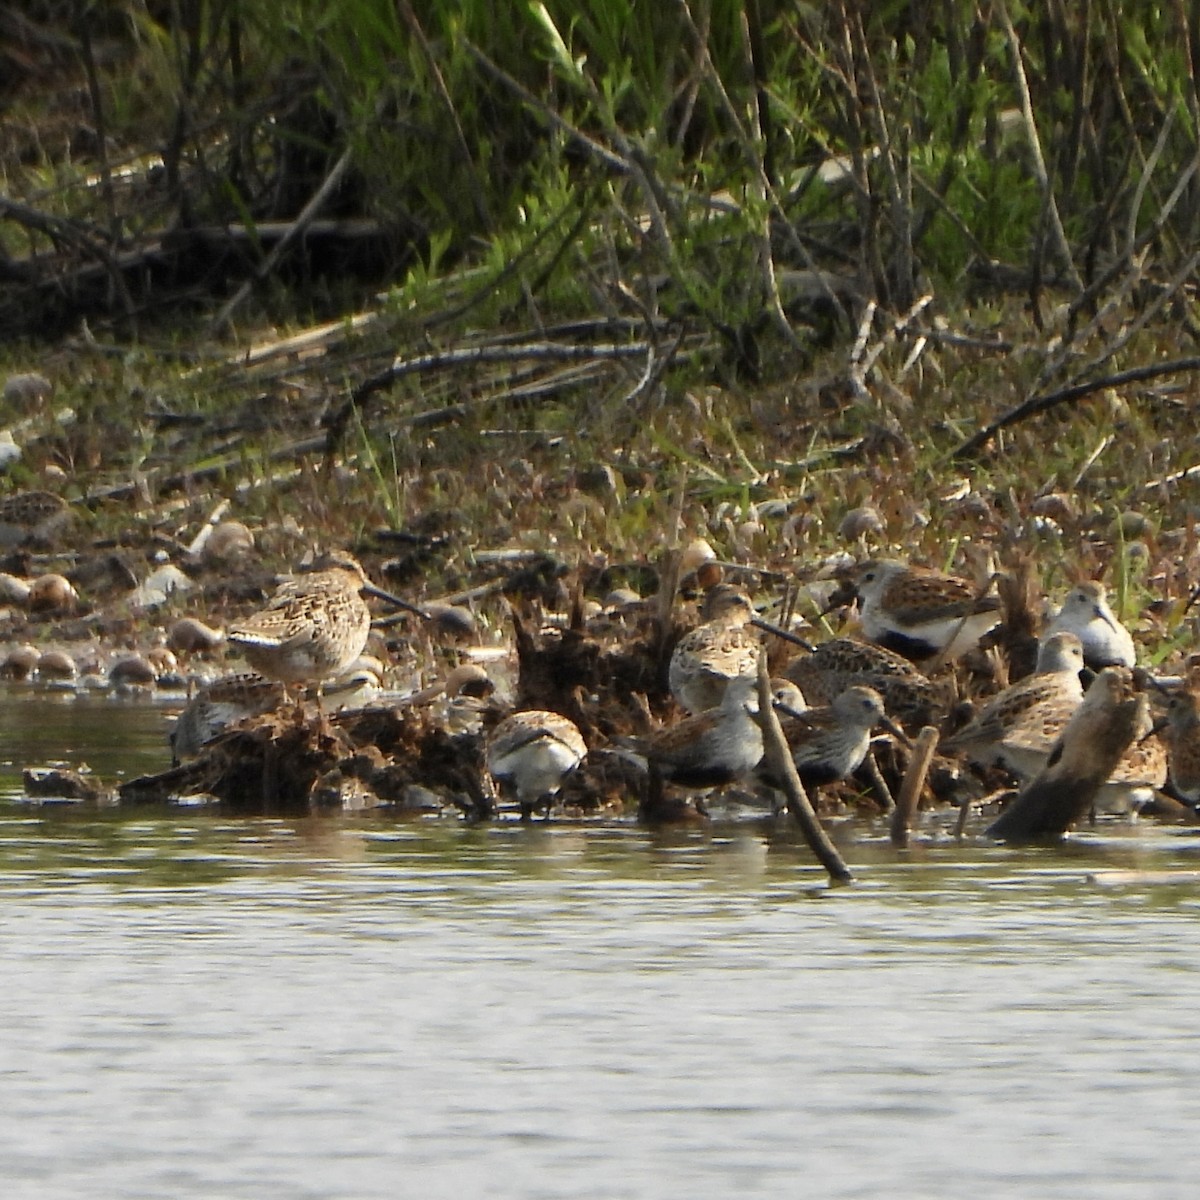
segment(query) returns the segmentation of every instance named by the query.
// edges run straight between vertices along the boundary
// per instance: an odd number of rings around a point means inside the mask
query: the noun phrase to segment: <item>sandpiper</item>
[[[197,691],[176,719],[169,736],[173,759],[176,763],[183,758],[195,756],[202,747],[235,722],[276,708],[284,700],[285,690],[281,683],[255,674],[241,673],[219,679]]]
[[[979,595],[976,587],[964,579],[890,559],[867,560],[851,572],[850,580],[859,598],[859,614],[863,632],[869,640],[914,660],[937,657],[950,662],[974,647],[982,636],[1000,622],[999,601],[995,595]]]
[[[522,710],[509,715],[491,730],[486,743],[485,760],[488,771],[501,788],[515,792],[523,820],[528,820],[538,806],[544,806],[548,815],[550,804],[568,774],[575,769],[587,754],[587,747],[577,726],[569,719],[555,712],[542,710]]]
[[[1176,795],[1182,800],[1194,807],[1200,806],[1200,696],[1188,689],[1174,692],[1169,699],[1166,716],[1160,727],[1165,727],[1165,738],[1168,752],[1169,778]]]
[[[1084,697],[1079,673],[1083,666],[1083,647],[1077,635],[1065,631],[1054,634],[1040,645],[1036,673],[1022,679],[990,698],[962,729],[942,743],[942,749],[949,754],[961,753],[978,766],[1000,765],[1021,776],[1030,777],[1042,768],[1050,745]]]
[[[906,742],[905,735],[886,714],[883,699],[875,689],[855,684],[844,690],[830,705],[806,710],[799,717],[780,722],[802,783],[806,790],[845,778],[859,768],[870,748],[872,732],[879,726]],[[773,786],[779,786],[768,771],[763,771],[764,780]]]
[[[744,592],[730,585],[717,583],[706,595],[701,610],[701,624],[681,637],[673,650],[669,666],[669,688],[677,701],[688,713],[697,714],[718,707],[731,680],[739,676],[753,675],[757,661],[759,640],[749,623],[756,617],[751,602]]]
[[[642,738],[632,739],[631,743],[645,760],[651,772],[664,781],[700,789],[720,786],[745,776],[756,768],[763,755],[762,733],[757,720],[758,707],[757,678],[752,674],[745,674],[730,680],[719,706],[691,716]]]
[[[1062,630],[1076,634],[1082,642],[1084,659],[1087,666],[1097,671],[1107,666],[1133,667],[1137,659],[1132,636],[1112,611],[1103,585],[1097,581],[1085,581],[1072,588],[1058,612],[1044,630],[1043,640]]]
[[[906,727],[933,723],[944,706],[938,690],[909,660],[881,646],[845,638],[836,638],[821,644],[810,654],[799,655],[788,664],[784,672],[785,677],[798,684],[810,703],[815,706],[831,704],[846,688],[857,685],[872,687],[883,697],[886,711]]]
[[[256,672],[286,684],[319,683],[349,666],[362,652],[369,635],[371,616],[362,593],[382,596],[398,606],[412,609],[411,605],[371,585],[361,564],[347,554],[328,554],[320,557],[300,573],[281,584],[265,608],[230,627],[227,640],[240,648],[247,662]]]
[[[70,520],[71,511],[66,501],[52,493],[44,491],[24,491],[0,499],[0,549],[7,549],[27,543],[48,541]]]

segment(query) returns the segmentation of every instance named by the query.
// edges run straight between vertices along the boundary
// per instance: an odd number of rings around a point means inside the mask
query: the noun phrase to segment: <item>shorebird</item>
[[[177,717],[169,736],[173,759],[176,764],[183,758],[195,756],[202,747],[235,722],[276,708],[285,699],[285,688],[280,682],[249,673],[241,673],[219,679],[197,691]]]
[[[717,583],[706,594],[701,610],[701,624],[681,637],[673,650],[669,666],[669,687],[677,702],[690,714],[702,713],[720,705],[730,680],[755,673],[760,640],[749,624],[756,618],[751,602],[744,592],[730,585]]]
[[[1111,610],[1103,584],[1097,581],[1085,581],[1071,589],[1058,612],[1045,629],[1042,640],[1064,629],[1075,634],[1081,639],[1086,666],[1098,671],[1107,666],[1133,667],[1137,659],[1133,638]]]
[[[1173,692],[1169,700],[1165,718],[1157,724],[1159,728],[1164,728],[1168,755],[1168,772],[1170,781],[1177,796],[1194,807],[1200,806],[1200,696],[1190,689]]]
[[[939,657],[950,662],[974,647],[982,636],[1000,622],[999,601],[995,595],[978,596],[978,589],[966,580],[892,559],[869,560],[852,571],[849,579],[859,598],[859,615],[865,637],[912,660]]]
[[[371,618],[363,593],[381,596],[399,607],[421,612],[411,605],[371,584],[359,562],[347,554],[324,554],[298,574],[281,583],[265,608],[233,625],[227,632],[227,640],[240,648],[248,664],[258,673],[286,684],[319,683],[347,668],[362,652],[369,634]]]
[[[859,685],[871,687],[883,697],[886,711],[905,726],[918,726],[932,723],[944,705],[938,690],[909,660],[884,647],[847,638],[836,638],[818,645],[812,653],[797,656],[785,667],[784,676],[799,685],[810,704],[815,706],[831,704],[848,687]]]
[[[27,543],[48,541],[70,520],[71,512],[67,502],[55,494],[44,491],[25,491],[0,499],[0,549],[9,549]]]
[[[542,710],[523,710],[511,714],[492,729],[486,741],[485,760],[488,771],[501,789],[515,792],[523,820],[528,820],[538,806],[544,805],[548,816],[550,803],[559,790],[565,778],[587,755],[587,747],[577,726],[569,719],[555,712]]]
[[[654,779],[699,789],[713,788],[732,782],[749,774],[758,766],[763,754],[763,739],[757,718],[758,708],[757,675],[747,674],[731,679],[719,706],[691,716],[643,737],[628,740],[637,757],[644,760],[651,775],[653,789]],[[804,698],[797,687],[788,681],[772,680],[774,703],[785,711],[804,712]]]
[[[990,698],[964,727],[941,744],[947,754],[961,753],[978,766],[1001,765],[1019,776],[1032,777],[1042,768],[1050,747],[1084,697],[1079,673],[1083,666],[1083,648],[1077,635],[1064,631],[1054,634],[1040,646],[1036,671]]]
[[[780,723],[802,783],[807,790],[842,779],[856,771],[869,751],[873,731],[880,726],[907,743],[905,735],[886,714],[882,697],[872,688],[856,684],[844,690],[830,705],[806,710],[797,717]],[[769,771],[763,771],[764,781],[773,786],[779,786]]]

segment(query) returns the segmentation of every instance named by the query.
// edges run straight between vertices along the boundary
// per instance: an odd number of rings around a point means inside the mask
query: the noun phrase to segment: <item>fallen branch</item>
[[[787,807],[800,828],[809,847],[835,883],[853,883],[854,877],[819,821],[796,770],[795,764],[775,712],[765,650],[759,654],[758,675],[759,709],[758,720],[763,736],[765,758],[774,779],[780,783],[787,799]]]
[[[890,838],[893,845],[905,849],[908,845],[912,822],[939,736],[937,729],[930,726],[924,726],[916,739],[912,755],[900,789],[890,823]]]
[[[1090,810],[1099,787],[1105,783],[1133,740],[1149,728],[1146,694],[1133,692],[1128,675],[1115,668],[1105,668],[1089,688],[1083,701],[1051,751],[1047,766],[987,830],[987,836],[1018,843],[1059,838]]]
[[[1191,357],[1135,368],[1069,387],[1043,396],[1031,398],[1016,406],[965,441],[952,452],[951,458],[955,460],[971,457],[999,432],[1029,417],[1045,412],[1062,404],[1071,403],[1105,389],[1141,382],[1178,372],[1200,370],[1200,357]]]
[[[514,345],[490,344],[433,352],[408,359],[397,359],[389,368],[367,379],[354,388],[346,402],[335,412],[322,419],[327,432],[326,454],[335,454],[352,414],[363,409],[370,397],[406,376],[456,367],[529,360],[570,362],[635,358],[649,354],[651,343],[640,341],[622,344],[578,344],[543,342]]]

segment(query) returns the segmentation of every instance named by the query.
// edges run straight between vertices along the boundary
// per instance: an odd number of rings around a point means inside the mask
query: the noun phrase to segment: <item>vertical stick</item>
[[[773,774],[783,786],[789,810],[799,826],[811,850],[835,883],[850,883],[854,881],[852,874],[820,823],[801,782],[775,712],[764,648],[760,650],[758,668],[759,713],[758,720],[763,733],[764,752]]]
[[[908,846],[912,822],[933,754],[939,739],[938,730],[930,726],[924,726],[917,737],[908,769],[905,775],[891,820],[890,837],[893,845],[903,848]]]

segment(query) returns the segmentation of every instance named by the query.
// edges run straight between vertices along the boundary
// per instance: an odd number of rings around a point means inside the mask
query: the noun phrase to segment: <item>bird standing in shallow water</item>
[[[323,555],[300,573],[281,583],[266,607],[229,628],[227,640],[240,648],[249,665],[260,674],[287,684],[318,683],[341,672],[361,654],[369,636],[371,615],[362,593],[378,595],[403,608],[414,607],[371,584],[358,561],[346,554]]]
[[[802,785],[808,790],[846,777],[859,768],[870,749],[871,733],[880,726],[907,743],[905,735],[886,715],[882,698],[873,688],[855,685],[842,692],[830,706],[806,710],[797,717],[780,723]],[[764,780],[775,787],[780,785],[765,771]]]
[[[197,691],[177,717],[170,734],[170,742],[174,762],[196,755],[202,747],[235,722],[276,708],[285,698],[285,689],[281,683],[254,674],[242,673],[219,679]]]
[[[587,755],[587,747],[577,726],[569,719],[555,712],[542,710],[523,710],[511,714],[494,727],[487,738],[485,760],[488,771],[499,785],[515,792],[523,820],[528,820],[538,806],[544,803],[548,812],[551,799],[560,789],[565,778]]]
[[[1000,622],[999,601],[995,595],[978,596],[978,590],[968,581],[894,560],[869,560],[852,571],[849,579],[859,598],[859,615],[865,637],[912,660],[939,657],[950,662],[974,647],[982,636]]]
[[[749,624],[755,616],[751,601],[742,591],[727,584],[716,584],[706,595],[701,611],[702,623],[681,637],[673,650],[669,666],[669,687],[677,702],[690,713],[697,714],[719,707],[731,679],[754,674],[760,640]]]
[[[1170,695],[1165,719],[1158,724],[1164,728],[1168,754],[1168,770],[1170,781],[1178,797],[1195,808],[1200,804],[1200,698],[1192,690],[1182,690]]]
[[[1036,673],[1018,681],[989,699],[964,727],[943,743],[945,753],[962,753],[979,766],[1001,765],[1019,776],[1030,778],[1043,768],[1048,750],[1058,732],[1048,736],[1046,722],[1050,720],[1059,733],[1084,697],[1079,673],[1084,664],[1081,640],[1071,632],[1061,631],[1043,642],[1039,650]]]
[[[1071,589],[1059,611],[1046,628],[1042,641],[1060,631],[1072,632],[1081,640],[1085,664],[1097,672],[1107,666],[1133,667],[1136,662],[1136,652],[1132,636],[1112,611],[1103,585],[1097,581],[1086,581]]]
[[[887,712],[907,727],[933,723],[946,704],[938,689],[906,658],[881,646],[846,638],[836,638],[818,645],[811,653],[797,656],[786,667],[784,675],[800,686],[812,705],[828,705],[849,687],[859,685],[871,687],[883,697]]]

